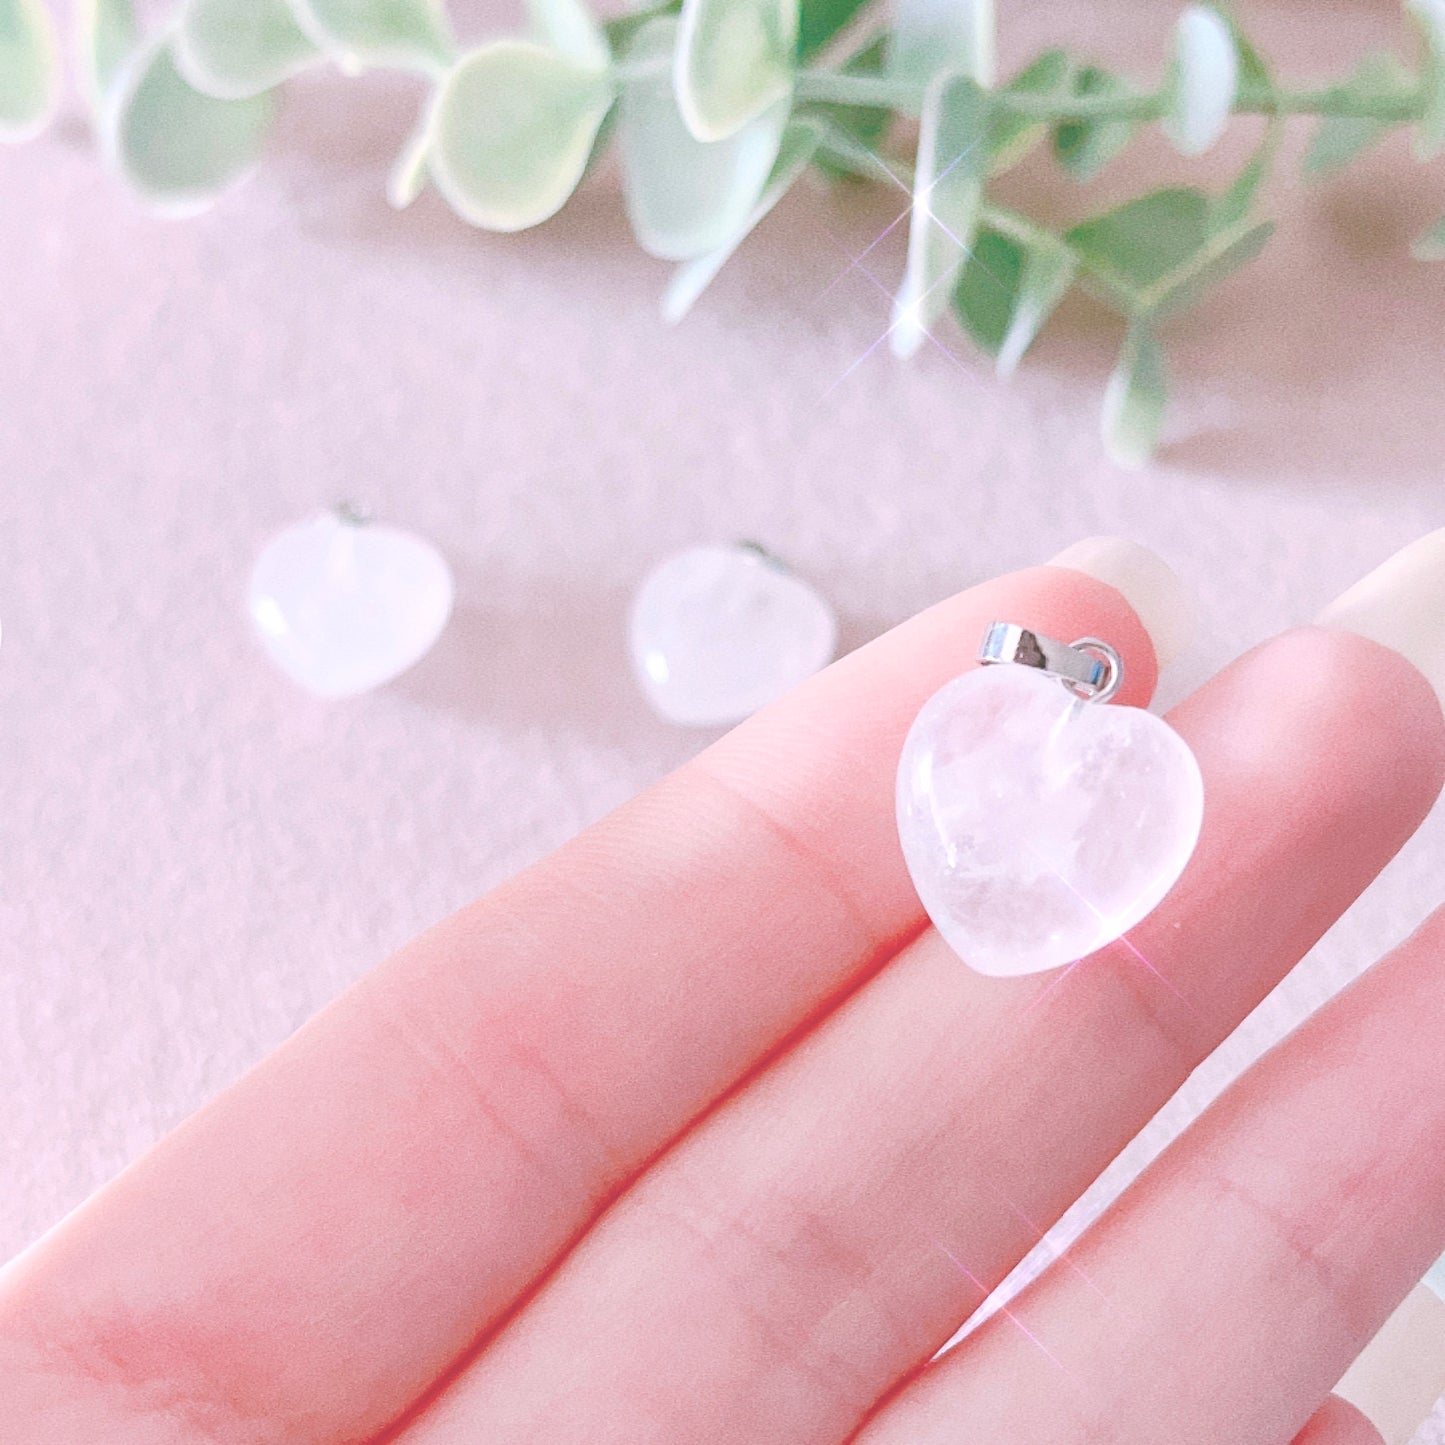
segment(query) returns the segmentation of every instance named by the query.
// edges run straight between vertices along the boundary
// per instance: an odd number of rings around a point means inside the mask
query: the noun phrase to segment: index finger
[[[429,932],[332,1005],[247,1078],[192,1119],[7,1271],[0,1294],[0,1410],[17,1426],[41,1418],[63,1438],[114,1438],[114,1411],[163,1398],[172,1414],[226,1441],[264,1418],[269,1438],[358,1439],[385,1426],[499,1319],[632,1174],[733,1084],[890,957],[924,922],[891,825],[892,777],[903,735],[922,700],[969,664],[983,626],[997,616],[1061,637],[1106,636],[1126,659],[1126,701],[1147,702],[1155,677],[1154,647],[1126,590],[1152,572],[1152,597],[1160,598],[1159,563],[1126,543],[1086,553],[1097,578],[1070,566],[1039,567],[982,585],[932,609],[830,668],[535,868]]]

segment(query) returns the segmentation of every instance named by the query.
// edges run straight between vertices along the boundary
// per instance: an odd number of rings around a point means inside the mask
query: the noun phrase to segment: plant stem
[[[1424,109],[1424,95],[1418,86],[1386,96],[1362,96],[1339,86],[1305,90],[1274,90],[1252,86],[1241,91],[1232,107],[1235,114],[1300,114],[1377,120],[1392,125],[1419,119]],[[1078,120],[1151,122],[1161,119],[1168,110],[1168,95],[1161,93],[1119,96],[1103,95],[1052,95],[1011,92],[1006,89],[995,92],[995,101],[1016,115],[1048,124]],[[797,75],[798,100],[893,109],[916,117],[921,109],[924,87],[915,82],[874,75],[851,75],[839,72],[805,69]]]
[[[796,96],[799,101],[814,101],[892,109],[917,116],[921,107],[925,87],[917,83],[876,75],[852,75],[841,72],[803,69],[796,76]]]

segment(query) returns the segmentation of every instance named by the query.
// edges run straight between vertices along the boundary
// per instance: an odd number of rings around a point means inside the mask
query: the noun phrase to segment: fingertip
[[[1389,1445],[1385,1437],[1358,1408],[1336,1395],[1330,1395],[1294,1440],[1293,1445]]]
[[[1153,645],[1157,667],[1162,668],[1186,651],[1196,631],[1197,602],[1180,577],[1157,553],[1127,537],[1106,535],[1087,538],[1073,544],[1049,560],[1048,565],[1084,573],[1116,589],[1133,609]]]
[[[1445,604],[1445,527],[1419,538],[1398,551],[1329,604],[1316,619],[1318,625],[1355,632],[1396,651],[1414,664],[1432,685],[1441,704],[1445,706]]]
[[[1414,1288],[1363,1350],[1337,1386],[1337,1401],[1366,1424],[1368,1433],[1340,1437],[1342,1444],[1355,1445],[1356,1437],[1364,1445],[1408,1445],[1430,1413],[1445,1384],[1445,1304],[1429,1285],[1423,1284]],[[1300,1437],[1305,1445],[1335,1445],[1335,1436],[1324,1436],[1318,1441],[1311,1437]],[[1431,926],[1438,927],[1438,914]]]

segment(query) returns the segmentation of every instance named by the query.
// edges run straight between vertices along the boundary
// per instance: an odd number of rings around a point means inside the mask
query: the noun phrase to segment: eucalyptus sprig
[[[911,193],[907,258],[890,325],[894,353],[911,356],[948,311],[1003,375],[1012,372],[1067,292],[1077,286],[1120,313],[1125,339],[1104,399],[1103,437],[1117,460],[1139,465],[1157,446],[1168,396],[1160,327],[1261,252],[1273,228],[1255,209],[1286,118],[1310,115],[1317,123],[1302,168],[1312,178],[1336,172],[1397,127],[1410,126],[1420,160],[1445,149],[1445,0],[1404,0],[1420,44],[1413,70],[1388,53],[1367,54],[1345,78],[1304,90],[1283,86],[1229,14],[1211,2],[1187,5],[1160,80],[1144,85],[1052,48],[1002,83],[996,78],[993,0],[890,0],[822,0],[666,0],[604,24],[579,0],[527,0],[530,31],[460,51],[441,0],[180,0],[167,26],[142,36],[129,0],[75,0],[74,57],[107,159],[146,205],[173,215],[205,208],[255,167],[273,120],[278,90],[302,69],[331,64],[349,74],[391,66],[424,75],[429,95],[387,181],[390,201],[405,207],[430,183],[465,221],[498,232],[539,225],[563,206],[610,143],[617,145],[628,217],[643,250],[678,264],[662,300],[666,317],[680,319],[755,226],[805,172],[902,185]],[[1262,143],[1222,193],[1179,186],[1156,189],[1059,232],[997,201],[994,180],[1045,144],[1070,181],[1087,184],[1147,126],[1158,125],[1182,155],[1203,155],[1240,113],[1267,117]],[[60,47],[44,0],[0,0],[0,140],[23,140],[43,129],[57,102]],[[1445,219],[1414,245],[1420,259],[1445,259]],[[897,118],[917,120],[915,142],[893,146]]]

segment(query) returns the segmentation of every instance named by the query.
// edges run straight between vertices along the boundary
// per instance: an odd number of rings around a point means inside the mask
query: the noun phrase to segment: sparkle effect
[[[858,151],[868,157],[885,177],[909,198],[909,203],[857,256],[850,253],[848,263],[820,293],[820,297],[828,294],[849,274],[856,271],[893,305],[894,294],[864,263],[865,259],[915,212],[915,198],[907,183],[874,151],[859,144]],[[938,279],[902,313],[890,316],[889,324],[876,340],[834,381],[824,394],[829,396],[882,345],[890,341],[904,322],[914,327],[956,367],[968,373],[968,366],[918,319],[923,302],[941,285],[952,285],[956,274],[946,274]],[[920,222],[936,227],[957,246],[965,259],[977,262],[976,254],[935,213],[927,200],[933,191],[981,142],[977,141],[957,156],[921,193]]]

